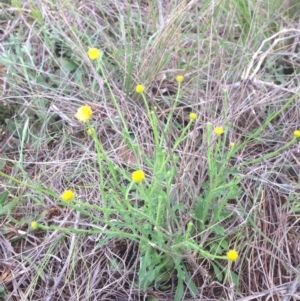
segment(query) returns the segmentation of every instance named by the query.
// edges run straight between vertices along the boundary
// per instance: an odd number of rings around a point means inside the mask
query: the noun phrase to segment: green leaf
[[[162,289],[163,285],[161,284],[163,283],[170,280],[170,279],[172,275],[172,273],[167,271],[168,272],[160,273],[162,274],[158,276],[155,280],[155,287],[161,289]]]
[[[221,282],[223,278],[223,274],[222,272],[216,264],[211,261],[211,263],[213,267],[214,273],[216,277],[218,280],[219,281]]]
[[[7,296],[6,292],[5,294],[5,289],[1,284],[0,286],[0,297],[6,300]]]
[[[111,235],[107,235],[107,233],[105,237],[100,239],[97,244],[97,247],[102,247],[105,243],[111,239],[112,239],[113,236]]]
[[[41,11],[32,7],[30,8],[31,12],[31,13],[35,20],[37,21],[39,25],[43,25],[43,19]]]
[[[11,4],[14,8],[21,9],[22,7],[22,5],[20,1],[16,0],[11,0]]]
[[[218,221],[222,221],[227,218],[232,214],[232,211],[227,210],[223,208],[222,212],[220,212],[219,216]]]
[[[179,203],[177,204],[172,207],[174,211],[177,211],[178,209],[178,211],[186,209],[188,207],[186,205],[182,203]]]
[[[223,253],[223,251],[221,247],[220,248],[220,244],[216,243],[212,243],[210,246],[210,253],[214,255],[219,255]]]
[[[4,204],[1,204],[0,210],[0,214],[9,214],[10,212],[17,203],[18,203],[19,199],[17,197],[15,198],[11,201],[9,202],[4,206]],[[2,200],[6,197],[5,194],[6,193],[8,192],[3,192]]]
[[[183,280],[180,278],[178,278],[178,281],[175,295],[174,300],[175,301],[181,301],[183,296],[184,292]]]
[[[236,287],[239,287],[240,279],[240,277],[235,272],[231,271],[230,272],[231,278],[233,282]]]
[[[194,210],[193,211],[194,215],[195,213],[196,218],[201,219],[205,201],[202,197],[199,196],[197,200],[197,202]]]
[[[219,245],[225,250],[228,250],[229,246],[228,240],[227,239],[223,239],[220,243]]]
[[[17,130],[17,127],[14,121],[10,119],[5,119],[5,122],[7,126],[6,128],[8,132],[13,133]]]
[[[6,160],[3,158],[1,158],[0,161],[0,171],[4,168],[6,164]]]
[[[6,191],[2,192],[0,194],[0,205],[3,206],[4,206],[4,204],[8,196],[8,192]]]
[[[212,231],[214,231],[217,235],[224,236],[224,228],[219,225],[215,225],[212,227]]]
[[[143,256],[141,256],[140,261],[140,268],[138,274],[139,282],[139,286],[145,291],[149,285],[153,282],[154,278],[154,276],[153,272],[154,266],[150,266],[152,265],[151,250],[151,248],[147,247],[145,251]]]
[[[185,281],[193,297],[197,297],[196,296],[199,292],[197,287],[194,282],[191,278],[188,271],[187,270],[185,266],[183,266],[183,269],[185,273],[185,279],[186,279]]]
[[[284,84],[286,82],[286,78],[285,74],[281,74],[277,73],[275,75],[276,80],[281,84]]]
[[[175,258],[177,259],[174,259],[175,266],[177,273],[177,277],[183,280],[185,280],[185,274],[182,268],[182,260],[179,258]]]
[[[61,68],[65,73],[69,73],[73,72],[78,68],[77,64],[75,64],[72,60],[65,57],[60,57],[56,59],[59,63]]]

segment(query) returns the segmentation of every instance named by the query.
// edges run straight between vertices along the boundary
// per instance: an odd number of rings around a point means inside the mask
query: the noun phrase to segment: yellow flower
[[[223,127],[216,127],[214,131],[218,136],[219,136],[224,133]]]
[[[70,201],[74,199],[75,195],[75,193],[71,190],[65,190],[62,195],[63,196],[61,196],[64,201]]]
[[[88,135],[93,135],[91,134],[95,133],[95,129],[93,128],[89,128],[87,131]]]
[[[145,179],[145,175],[143,171],[144,170],[137,170],[132,173],[132,178],[133,182],[137,183],[141,182]]]
[[[176,76],[176,80],[179,84],[180,83],[184,80],[184,76],[182,75],[178,75]]]
[[[230,146],[232,149],[235,145],[235,143],[234,142],[230,142]]]
[[[92,60],[98,59],[101,55],[101,53],[99,49],[97,48],[90,48],[87,53],[88,53],[89,58]]]
[[[31,223],[31,227],[32,229],[36,229],[38,225],[36,221],[32,221]]]
[[[83,122],[87,122],[91,117],[93,113],[93,112],[90,106],[89,105],[86,105],[79,107],[76,114],[74,115],[79,121]]]
[[[235,261],[237,260],[239,256],[237,251],[233,249],[232,249],[228,251],[226,255],[228,260],[231,261]]]
[[[197,114],[193,112],[189,114],[189,117],[191,121],[195,120],[197,118]]]
[[[135,89],[137,93],[143,93],[145,89],[144,85],[140,84],[138,85],[137,85]]]
[[[300,130],[295,130],[294,133],[295,138],[296,137],[300,137]]]

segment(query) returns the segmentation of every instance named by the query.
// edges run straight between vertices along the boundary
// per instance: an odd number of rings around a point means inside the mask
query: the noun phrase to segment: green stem
[[[181,83],[179,83],[178,86],[176,97],[171,109],[168,115],[167,122],[165,126],[165,129],[161,137],[160,146],[161,148],[166,134],[169,128],[169,125],[171,120],[173,116],[173,114],[178,102],[181,88]]]
[[[103,77],[104,81],[106,84],[110,92],[113,102],[114,105],[118,112],[118,114],[120,117],[122,121],[124,129],[125,129],[126,133],[129,133],[128,128],[121,110],[120,108],[110,85],[104,69],[101,60],[98,61],[98,66],[96,66],[100,69],[102,77]]]
[[[177,149],[178,146],[182,141],[186,134],[186,133],[191,126],[191,125],[193,122],[193,120],[190,120],[190,122],[188,124],[183,130],[181,134],[177,140],[176,141],[172,149],[172,153],[173,152]]]
[[[242,167],[248,165],[257,163],[272,157],[277,155],[282,151],[289,147],[295,143],[297,139],[295,136],[294,138],[285,144],[281,147],[274,151],[263,156],[261,156],[253,160],[250,160],[245,162],[238,165],[238,167]]]

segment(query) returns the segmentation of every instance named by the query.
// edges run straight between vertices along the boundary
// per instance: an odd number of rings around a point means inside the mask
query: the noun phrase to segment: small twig
[[[77,171],[81,165],[84,160],[86,159],[88,151],[90,151],[92,147],[94,144],[94,140],[92,140],[89,144],[87,150],[81,157],[73,173],[76,174]]]
[[[296,37],[293,44],[291,48],[291,53],[296,53],[296,49],[300,41],[300,35]],[[299,19],[297,29],[300,30],[300,21]]]
[[[277,85],[271,82],[266,82],[259,80],[254,80],[254,84],[257,84],[263,86],[267,86],[267,87],[280,90],[294,94],[298,93],[300,90],[300,88],[299,87],[295,88],[286,88],[281,85]]]
[[[201,275],[205,277],[209,276],[208,275],[208,272],[202,267],[198,264],[190,252],[184,249],[185,248],[180,248],[180,249],[185,256],[186,260],[193,270],[194,274],[195,273],[198,271],[200,271]]]
[[[282,301],[289,301],[292,296],[296,291],[299,284],[300,277],[298,274],[297,276],[294,280],[290,285],[285,296],[282,299]]]
[[[241,78],[244,80],[251,79],[252,81],[254,77],[260,68],[262,63],[266,57],[275,46],[277,43],[283,40],[288,39],[299,36],[300,32],[300,30],[298,29],[292,28],[294,29],[284,29],[264,40],[261,45],[258,49],[254,54],[247,69],[244,71]],[[267,42],[282,34],[290,33],[291,32],[296,32],[297,34],[293,36],[291,36],[275,39],[274,41],[267,51],[263,52],[262,51],[263,48],[266,42]],[[250,73],[253,67],[254,63],[259,55],[261,55],[261,56],[253,73],[250,76]]]
[[[240,298],[235,301],[248,301],[259,298],[260,297],[267,296],[265,295],[276,293],[274,292],[286,291],[291,283],[291,282],[277,287],[268,289],[258,293],[253,294],[253,295]]]
[[[164,11],[162,3],[162,1],[158,1],[158,7],[159,23],[159,28],[162,29],[164,25],[165,21],[164,23],[164,17],[163,13]]]
[[[50,108],[53,111],[58,115],[59,115],[61,119],[67,122],[73,127],[79,126],[78,125],[78,124],[72,120],[66,115],[58,108],[53,104],[52,104]]]
[[[44,301],[51,301],[54,294],[63,277],[71,259],[73,252],[75,244],[76,235],[77,234],[73,233],[71,239],[71,241],[69,249],[69,253],[64,265],[52,288],[46,300]],[[76,218],[76,222],[74,226],[75,229],[77,229],[80,216],[80,212],[78,211],[77,210]]]
[[[290,93],[295,94],[299,92],[300,90],[300,88],[299,87],[295,88],[285,88],[285,87],[281,85],[277,85],[271,82],[267,82],[263,81],[253,78],[249,83],[255,88],[258,89],[262,86],[264,86],[277,90],[281,90]],[[232,88],[236,89],[244,85],[247,85],[246,81],[242,81],[244,80],[230,84],[226,84],[222,86],[225,88]]]

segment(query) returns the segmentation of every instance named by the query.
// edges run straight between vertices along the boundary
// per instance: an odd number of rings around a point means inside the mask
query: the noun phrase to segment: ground
[[[300,91],[299,87],[300,61],[300,5],[297,0],[165,1],[56,1],[8,0],[0,2],[0,93],[0,300],[90,300],[118,301],[201,300],[299,300],[299,251]]]

